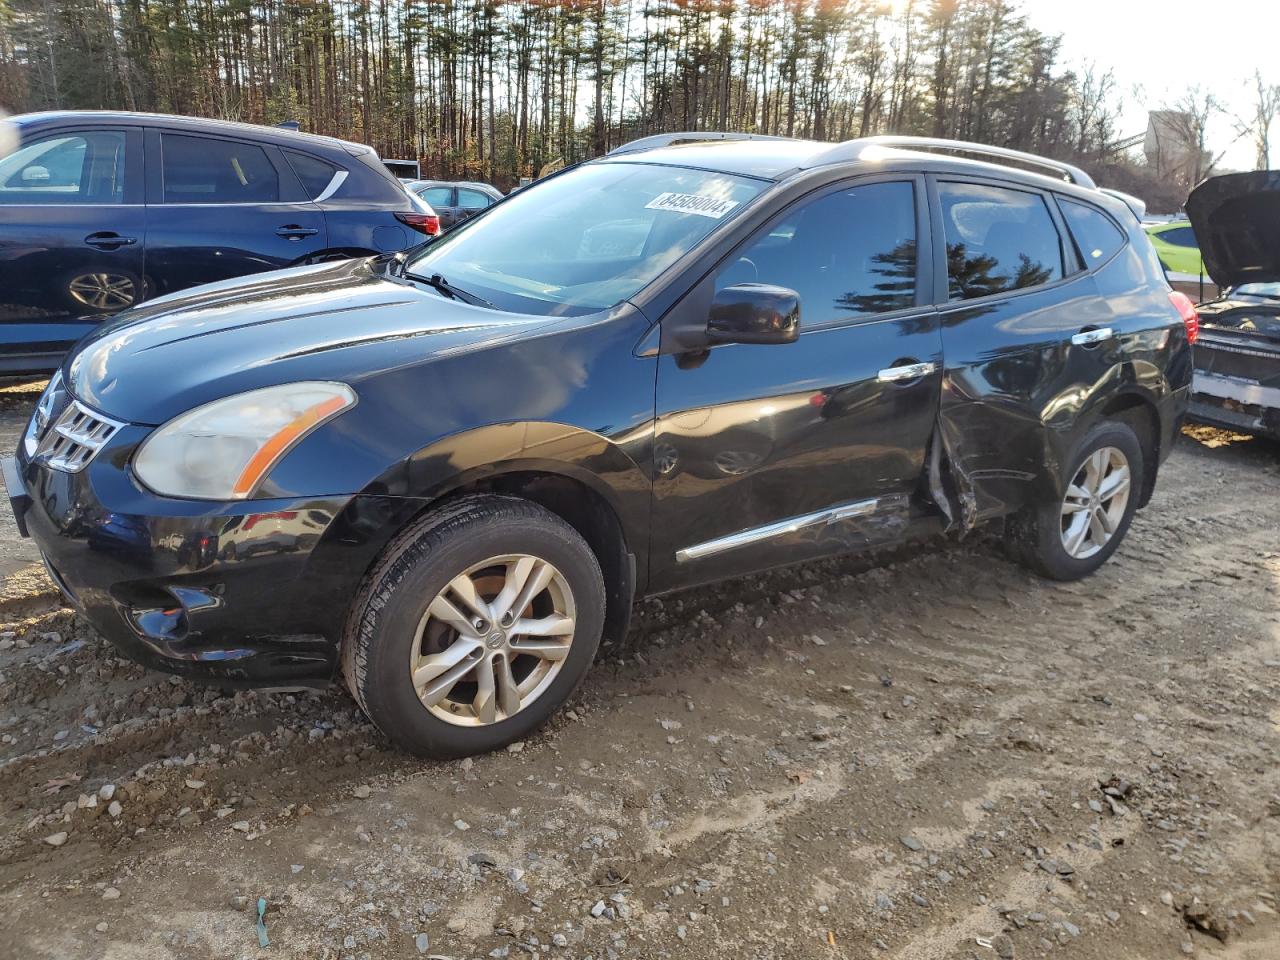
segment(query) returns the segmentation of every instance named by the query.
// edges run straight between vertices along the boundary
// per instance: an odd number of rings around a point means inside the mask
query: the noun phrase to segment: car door
[[[745,283],[775,284],[799,293],[801,333],[794,344],[719,344],[701,352],[661,354],[657,374],[651,583],[659,590],[898,539],[907,525],[937,413],[941,365],[941,339],[931,297],[930,241],[923,179],[899,176],[848,181],[798,200],[727,257],[662,320],[683,327],[699,320],[682,312],[707,310],[712,290]]]
[[[481,212],[493,203],[493,199],[487,194],[479,190],[463,187],[457,187],[456,195],[457,222],[463,221]]]
[[[1100,294],[1093,274],[1083,269],[1052,197],[1044,191],[1004,181],[940,177],[931,180],[932,201],[941,269],[938,285],[946,284],[947,302],[939,306],[946,359],[946,375],[941,412],[944,440],[969,522],[1005,514],[1032,500],[1049,480],[1048,473],[1067,452],[1077,416],[1103,386],[1122,348],[1125,321],[1117,316]]]
[[[324,213],[311,200],[277,147],[231,138],[148,127],[148,222],[147,255],[150,275],[159,293],[170,293],[201,284],[291,266],[327,248]]]
[[[426,189],[418,195],[429,204],[439,217],[442,229],[447,229],[457,223],[458,215],[454,187],[447,185],[438,185]]]
[[[143,201],[143,156],[141,130],[133,127],[77,126],[30,135],[14,153],[0,160],[0,372],[38,371],[52,368],[66,349],[104,318],[146,297],[145,251],[146,211]]]

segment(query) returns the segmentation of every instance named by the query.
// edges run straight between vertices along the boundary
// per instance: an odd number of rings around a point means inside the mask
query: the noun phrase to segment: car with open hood
[[[1098,189],[1079,168],[977,143],[879,137],[838,143],[698,132],[647,138],[549,176],[411,252],[290,269],[163,296],[120,315],[82,340],[57,371],[3,473],[14,511],[68,600],[132,658],[187,676],[280,687],[324,685],[342,676],[365,713],[398,745],[425,756],[455,756],[498,748],[536,730],[582,681],[602,640],[621,641],[635,599],[774,567],[997,523],[1013,555],[1044,576],[1070,581],[1092,573],[1112,555],[1152,491],[1185,410],[1191,380],[1191,303],[1170,288],[1130,201]]]
[[[1201,332],[1194,351],[1195,373],[1190,415],[1197,420],[1280,440],[1280,170],[1222,175],[1205,180],[1190,194],[1186,207],[1200,241],[1207,273],[1224,290],[1221,297],[1198,305]]]

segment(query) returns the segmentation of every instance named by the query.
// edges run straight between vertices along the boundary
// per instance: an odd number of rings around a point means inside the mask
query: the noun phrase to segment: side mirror
[[[24,182],[44,182],[50,180],[50,174],[47,168],[43,166],[32,165],[24,168],[21,174],[21,180]]]
[[[710,309],[706,330],[707,338],[716,343],[778,344],[795,342],[799,334],[800,312],[799,296],[794,290],[768,284],[744,283],[723,288],[715,293]]]

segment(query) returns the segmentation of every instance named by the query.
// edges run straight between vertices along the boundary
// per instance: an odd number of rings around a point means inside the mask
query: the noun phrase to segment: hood
[[[1207,273],[1219,286],[1232,287],[1251,282],[1280,282],[1280,170],[1222,175],[1207,179],[1198,185],[1188,197],[1186,209],[1194,230]]]
[[[553,321],[472,306],[384,275],[378,262],[363,260],[304,267],[204,286],[151,301],[101,326],[70,353],[63,372],[74,395],[112,418],[154,426],[205,402],[252,389],[303,380],[331,380],[349,383],[359,392],[359,382],[379,373],[525,333]]]

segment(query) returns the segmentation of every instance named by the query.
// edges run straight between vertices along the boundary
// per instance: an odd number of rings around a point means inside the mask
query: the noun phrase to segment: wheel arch
[[[605,578],[607,602],[604,638],[621,640],[628,628],[632,601],[645,589],[648,567],[649,478],[620,444],[585,429],[557,423],[532,422],[491,425],[441,439],[408,458],[363,491],[365,499],[392,500],[401,506],[388,514],[390,522],[378,537],[383,543],[361,576],[366,576],[385,547],[403,528],[460,497],[480,493],[517,497],[538,503],[577,530],[592,548]]]

